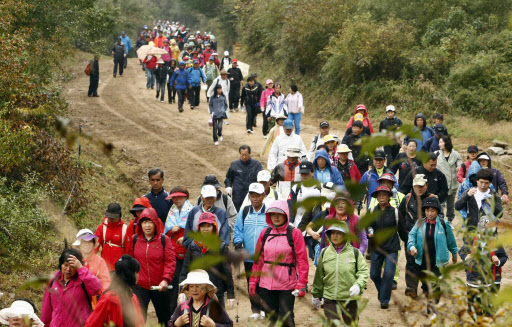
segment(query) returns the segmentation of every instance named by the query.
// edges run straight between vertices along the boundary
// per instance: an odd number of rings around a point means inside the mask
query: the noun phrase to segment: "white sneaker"
[[[264,139],[268,139],[266,138],[269,136],[265,135],[263,137]]]
[[[264,320],[266,318],[265,311],[260,311],[260,314],[261,318],[259,319]]]
[[[221,135],[219,138],[219,141],[223,141],[223,137]]]
[[[247,131],[251,134],[255,133],[251,130]]]
[[[164,103],[164,101],[159,101],[162,103]]]
[[[217,146],[219,145],[219,142],[214,142],[214,145]]]
[[[429,316],[430,321],[432,321],[436,319],[437,317],[438,316],[434,313]]]
[[[247,133],[251,133],[251,130],[249,129],[247,129]]]
[[[226,120],[224,121],[225,125],[229,125],[229,122]]]
[[[253,313],[249,318],[249,320],[259,320],[261,319],[261,315],[258,313]]]

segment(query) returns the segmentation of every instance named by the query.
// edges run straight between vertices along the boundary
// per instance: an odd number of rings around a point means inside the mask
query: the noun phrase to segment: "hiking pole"
[[[238,267],[237,282],[237,294],[236,303],[237,306],[236,315],[235,317],[237,324],[239,320],[239,300],[240,286],[239,288],[240,280],[240,263],[238,263]]]

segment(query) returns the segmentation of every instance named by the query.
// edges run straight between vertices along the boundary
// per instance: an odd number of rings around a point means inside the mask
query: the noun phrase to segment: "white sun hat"
[[[44,327],[44,325],[37,315],[35,313],[34,309],[32,305],[26,301],[22,300],[15,300],[11,305],[11,307],[0,310],[0,324],[9,325],[9,318],[18,317],[22,318],[22,317],[26,316],[33,321],[32,326],[39,327]]]

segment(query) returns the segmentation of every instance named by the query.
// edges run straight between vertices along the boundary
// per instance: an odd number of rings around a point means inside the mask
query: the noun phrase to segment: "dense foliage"
[[[263,66],[271,66],[283,81],[300,81],[308,86],[309,106],[317,107],[322,114],[330,113],[337,116],[352,112],[356,103],[364,102],[372,108],[382,107],[390,103],[398,104],[405,112],[449,112],[483,118],[493,121],[512,119],[512,95],[510,88],[512,81],[511,48],[512,34],[508,27],[512,1],[486,0],[463,1],[441,0],[428,1],[424,0],[381,0],[345,1],[323,0],[313,1],[297,0],[239,1],[235,5],[238,22],[238,32],[248,58],[260,57]],[[334,109],[318,108],[320,103]]]

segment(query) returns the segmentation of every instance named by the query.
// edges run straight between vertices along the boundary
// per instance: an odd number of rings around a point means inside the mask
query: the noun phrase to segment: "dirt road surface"
[[[165,186],[168,191],[175,185],[186,185],[194,199],[198,194],[205,174],[216,174],[222,183],[231,162],[238,159],[238,149],[241,144],[249,144],[253,150],[253,158],[260,160],[265,168],[267,158],[258,156],[264,141],[261,131],[261,116],[258,116],[258,126],[253,134],[247,134],[245,128],[245,112],[230,113],[229,124],[223,127],[224,140],[218,146],[213,146],[212,129],[208,127],[208,117],[206,99],[203,90],[199,109],[189,110],[189,104],[185,104],[183,113],[178,113],[177,104],[168,104],[167,93],[163,104],[155,99],[156,90],[146,89],[146,78],[137,61],[131,58],[123,77],[112,78],[112,60],[100,60],[100,75],[99,98],[87,98],[88,78],[78,68],[76,77],[65,86],[64,95],[70,102],[69,116],[75,125],[82,124],[84,132],[107,142],[111,142],[117,149],[125,149],[127,155],[136,158],[139,167],[131,167],[131,171],[136,171],[135,182],[141,185],[141,189],[147,189],[147,178],[144,173],[152,167],[161,167],[165,172]],[[430,324],[424,308],[421,313],[409,314],[405,319],[401,313],[397,301],[403,306],[409,304],[410,300],[404,296],[405,285],[404,274],[405,259],[402,251],[399,261],[400,275],[398,290],[394,291],[390,308],[386,310],[381,310],[374,285],[369,279],[367,289],[363,295],[363,299],[368,299],[368,303],[360,318],[360,326],[407,326],[403,319],[416,326]],[[297,326],[318,326],[318,311],[313,310],[311,304],[311,293],[295,302],[295,319]],[[240,304],[238,308],[228,308],[228,313],[234,321],[237,311],[240,318],[236,326],[258,326],[253,322],[248,322],[248,318],[251,314],[250,305],[245,291],[246,285],[245,278],[240,278],[240,286],[243,291],[240,295]],[[303,125],[301,135],[307,148],[317,130],[317,126]],[[313,281],[315,266],[311,263],[309,278],[310,290]],[[156,325],[156,317],[152,311],[147,322]],[[344,131],[333,130],[336,135],[343,135]]]

